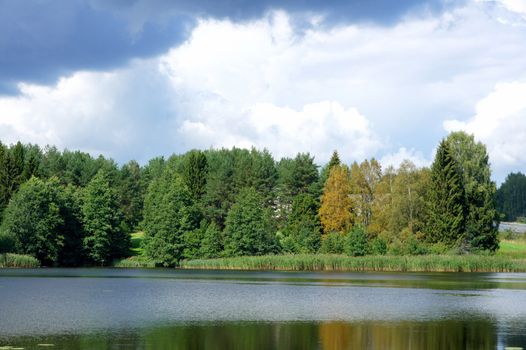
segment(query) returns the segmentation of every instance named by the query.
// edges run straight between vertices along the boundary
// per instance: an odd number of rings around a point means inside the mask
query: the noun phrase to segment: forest
[[[500,220],[523,220],[526,215],[526,176],[520,173],[511,173],[498,190],[491,178],[491,169],[486,147],[465,132],[453,132],[440,142],[432,166],[420,168],[406,160],[397,168],[383,167],[375,158],[344,165],[336,150],[328,163],[320,167],[309,153],[299,153],[293,158],[274,159],[267,150],[231,148],[227,149],[192,150],[184,154],[153,158],[144,166],[133,160],[122,165],[102,156],[95,158],[87,153],[26,144],[0,145],[0,253],[14,253],[32,256],[45,266],[102,266],[132,255],[131,233],[144,232],[140,256],[158,266],[176,266],[191,259],[289,254],[343,254],[348,256],[492,253],[499,248],[498,225]]]

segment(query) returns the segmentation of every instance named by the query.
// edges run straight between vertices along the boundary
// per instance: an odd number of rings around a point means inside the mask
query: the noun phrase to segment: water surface
[[[490,273],[361,273],[210,271],[178,271],[171,269],[136,270],[118,269],[39,269],[17,270],[0,270],[0,345],[41,349],[49,345],[62,349],[333,349],[347,348],[394,349],[493,349],[508,346],[526,347],[526,274]]]

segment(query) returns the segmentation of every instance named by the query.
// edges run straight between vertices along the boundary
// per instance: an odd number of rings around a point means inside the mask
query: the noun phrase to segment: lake
[[[501,349],[508,347],[526,347],[526,273],[338,273],[306,272],[200,271],[165,269],[43,269],[0,269],[0,348],[8,346],[30,349],[340,349]]]

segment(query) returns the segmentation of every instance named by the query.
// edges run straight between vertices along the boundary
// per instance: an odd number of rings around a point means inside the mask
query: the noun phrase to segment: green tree
[[[521,217],[526,217],[526,176],[520,172],[516,173],[509,173],[497,192],[497,203],[498,209],[501,214],[503,219],[507,221],[516,221]]]
[[[491,171],[489,163],[489,157],[485,145],[479,142],[475,142],[473,135],[469,135],[461,131],[451,133],[446,139],[462,176],[465,193],[466,209],[466,235],[464,245],[469,249],[495,251],[498,247],[497,228],[498,216],[496,208],[496,185],[491,179]]]
[[[295,197],[292,206],[292,210],[286,225],[283,230],[283,238],[281,244],[285,252],[296,253],[314,253],[318,251],[321,239],[321,226],[318,215],[319,205],[318,201],[310,194],[304,193]]]
[[[208,169],[208,163],[205,154],[200,151],[194,150],[187,153],[184,158],[183,162],[182,179],[189,190],[191,195],[194,200],[199,200],[205,192]]]
[[[84,238],[84,228],[82,222],[82,212],[81,207],[82,193],[80,189],[71,185],[64,187],[60,187],[61,191],[59,192],[60,214],[65,222],[60,231],[64,238],[64,244],[58,256],[58,266],[79,266],[85,263],[86,259],[83,242]]]
[[[202,240],[200,248],[200,253],[201,257],[206,258],[216,258],[220,256],[223,249],[223,237],[218,225],[212,222],[207,227]]]
[[[325,167],[321,170],[320,179],[320,188],[323,188],[328,177],[331,169],[335,166],[339,166],[342,164],[341,163],[338,152],[334,150],[330,160]]]
[[[40,260],[43,265],[54,265],[58,260],[60,251],[64,245],[64,236],[61,230],[64,225],[64,219],[61,215],[59,185],[57,180],[44,181],[33,177],[21,186],[19,190],[13,197],[6,209],[1,231],[5,237],[11,237],[14,244],[14,250],[18,253],[31,255]]]
[[[224,233],[225,239],[225,254],[229,256],[262,255],[275,252],[277,248],[276,239],[274,233],[274,228],[271,221],[271,214],[264,204],[264,200],[260,194],[253,188],[246,188],[240,192],[235,203],[230,210],[227,217]]]
[[[183,182],[180,176],[176,174],[174,168],[168,167],[164,169],[162,175],[151,183],[145,197],[143,226],[145,233],[144,245],[145,253],[148,257],[165,266],[175,266],[183,256],[184,244],[183,235],[187,232],[191,232],[195,230],[199,227],[200,218],[199,214],[196,210],[190,192]]]
[[[118,194],[119,206],[123,214],[123,218],[124,228],[126,232],[130,232],[136,230],[139,224],[142,220],[142,214],[144,202],[145,191],[144,184],[141,177],[141,169],[139,165],[136,161],[131,161],[122,167],[119,173],[116,189]]]
[[[426,240],[432,243],[440,242],[450,247],[457,246],[464,240],[465,234],[465,215],[466,211],[465,200],[465,195],[463,187],[461,174],[459,174],[459,168],[450,150],[448,143],[443,139],[438,148],[431,170],[431,178],[428,202],[428,223],[425,234]]]
[[[368,241],[367,234],[363,226],[359,225],[355,225],[351,230],[345,237],[344,250],[345,254],[352,256],[363,256],[368,254]]]
[[[108,176],[104,170],[100,170],[84,189],[82,209],[84,230],[86,234],[83,241],[85,249],[89,258],[94,262],[102,265],[110,263],[114,259],[120,258],[125,256],[129,253],[129,249],[131,245],[130,238],[121,228],[122,215],[118,203],[118,199],[114,189],[110,187]]]

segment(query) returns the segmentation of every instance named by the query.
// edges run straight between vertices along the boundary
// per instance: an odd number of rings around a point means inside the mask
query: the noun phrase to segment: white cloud
[[[444,122],[444,127],[447,131],[464,130],[475,135],[475,137],[487,145],[491,161],[497,169],[512,169],[523,168],[526,164],[526,154],[523,149],[526,144],[526,82],[498,83],[490,94],[482,99],[476,104],[475,115],[466,121],[450,120]]]
[[[384,155],[380,160],[380,162],[384,168],[391,166],[395,168],[398,168],[402,162],[407,160],[413,163],[417,167],[423,167],[428,166],[432,163],[428,158],[424,157],[422,153],[413,149],[406,149],[405,147],[401,147],[397,152]]]
[[[480,122],[465,122],[477,105],[499,81],[526,81],[526,27],[505,25],[500,19],[503,10],[484,2],[469,2],[463,7],[435,16],[414,14],[389,27],[366,24],[351,24],[328,27],[318,19],[311,21],[312,27],[297,31],[290,16],[283,12],[272,12],[258,20],[235,23],[228,20],[200,20],[185,43],[158,57],[134,62],[127,67],[110,72],[79,72],[64,78],[55,86],[43,87],[25,84],[20,97],[0,97],[0,139],[9,142],[21,140],[106,153],[122,160],[133,158],[146,159],[155,155],[186,151],[190,148],[249,146],[266,147],[277,156],[292,155],[299,151],[310,151],[320,163],[329,158],[333,149],[338,149],[343,160],[360,160],[374,156],[394,165],[406,157],[421,166],[444,134],[442,126],[445,119],[456,120],[447,124],[449,129],[474,128],[481,135],[494,135],[504,121],[514,120],[514,136],[526,131],[526,127],[518,116]],[[509,102],[481,107],[495,115],[520,115],[521,109],[514,113]],[[526,164],[526,160],[510,149],[506,160],[498,164]]]
[[[157,73],[157,65],[149,61],[140,61],[125,69],[107,73],[85,72],[78,72],[68,77],[60,79],[55,86],[49,87],[22,83],[19,86],[21,93],[18,97],[0,97],[0,139],[6,143],[12,143],[18,140],[44,145],[51,144],[61,148],[79,149],[96,154],[101,153],[123,159],[140,156],[141,150],[148,150],[151,142],[157,142],[158,137],[167,139],[166,123],[163,119],[163,113],[159,113],[159,105],[163,106],[161,111],[165,112],[171,108],[167,92],[170,87],[167,81]],[[155,122],[160,122],[164,126],[159,129]]]

